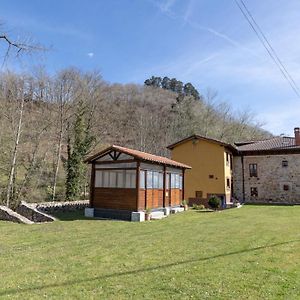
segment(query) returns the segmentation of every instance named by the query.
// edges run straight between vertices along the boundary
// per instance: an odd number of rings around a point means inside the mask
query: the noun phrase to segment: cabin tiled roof
[[[182,168],[187,169],[191,169],[191,167],[187,165],[170,159],[165,157],[155,155],[137,150],[132,149],[116,145],[113,145],[85,160],[90,163],[95,160],[100,156],[107,152],[107,153],[113,150],[130,155],[137,159],[139,159],[145,161],[153,162],[170,166]]]
[[[239,152],[256,151],[268,151],[289,150],[295,150],[299,149],[300,151],[300,146],[295,145],[295,138],[291,137],[281,136],[282,137],[277,137],[266,139],[266,140],[246,142],[244,143],[236,143],[236,146]]]

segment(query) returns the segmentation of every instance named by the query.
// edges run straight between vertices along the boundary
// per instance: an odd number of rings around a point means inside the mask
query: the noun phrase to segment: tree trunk
[[[56,165],[55,169],[53,185],[52,192],[52,201],[55,201],[56,191],[57,181],[60,164],[61,155],[61,151],[63,135],[63,128],[61,127],[59,135],[58,148],[56,161]]]
[[[21,133],[22,123],[23,114],[24,108],[24,104],[25,100],[22,96],[21,104],[19,112],[19,117],[16,135],[15,140],[14,147],[12,155],[12,159],[10,169],[8,185],[7,187],[6,204],[7,207],[10,207],[11,203],[14,180],[16,165],[17,154],[18,152],[18,147]]]

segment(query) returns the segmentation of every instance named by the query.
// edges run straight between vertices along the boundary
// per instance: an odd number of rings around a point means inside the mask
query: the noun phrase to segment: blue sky
[[[112,0],[102,1],[98,0],[24,1],[1,1],[1,11],[0,18],[12,35],[30,35],[42,44],[52,49],[37,59],[31,59],[27,67],[32,63],[45,65],[49,71],[53,72],[65,67],[75,66],[85,70],[100,70],[104,79],[110,82],[129,83],[142,83],[151,75],[175,77],[184,82],[192,82],[202,94],[209,89],[218,91],[218,101],[228,101],[236,111],[249,110],[254,112],[257,120],[265,123],[264,128],[276,134],[293,134],[293,128],[300,125],[299,100],[271,60],[237,7],[233,0]],[[300,86],[300,1],[296,0],[244,0],[294,79]]]

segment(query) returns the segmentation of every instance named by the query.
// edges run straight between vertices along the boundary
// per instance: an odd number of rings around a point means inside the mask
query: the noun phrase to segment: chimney
[[[295,127],[297,128],[294,128],[295,140],[295,144],[296,146],[300,146],[300,129],[299,127]]]

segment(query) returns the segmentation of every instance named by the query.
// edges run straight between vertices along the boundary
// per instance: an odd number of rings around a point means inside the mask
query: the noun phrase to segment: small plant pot
[[[146,221],[150,221],[151,217],[151,214],[145,214],[145,219]]]

